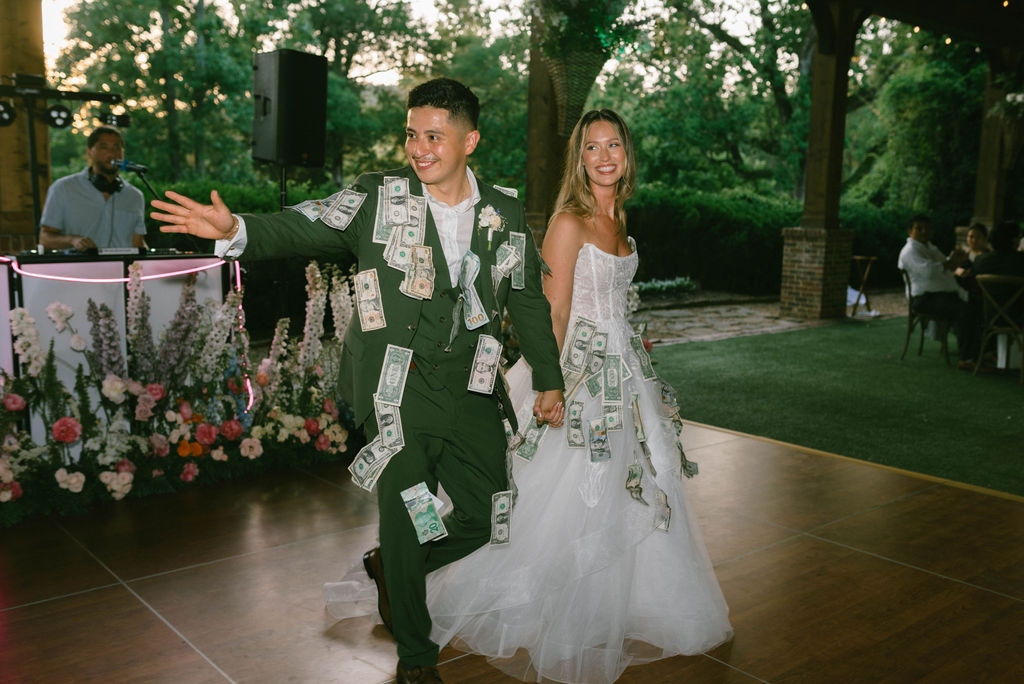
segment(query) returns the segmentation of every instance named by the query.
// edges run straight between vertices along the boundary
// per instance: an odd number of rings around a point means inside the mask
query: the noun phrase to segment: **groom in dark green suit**
[[[168,191],[169,202],[153,201],[164,232],[184,232],[218,240],[217,253],[249,260],[295,255],[328,260],[353,254],[358,258],[357,309],[344,340],[340,385],[370,443],[391,456],[377,481],[381,545],[373,559],[384,575],[373,579],[386,584],[399,659],[398,682],[441,682],[436,667],[439,647],[429,639],[431,624],[425,601],[425,574],[469,553],[490,539],[492,494],[508,488],[505,459],[506,435],[501,413],[516,427],[501,377],[495,377],[491,340],[500,340],[502,315],[507,310],[517,330],[522,351],[533,370],[533,388],[539,392],[534,408],[535,419],[560,426],[563,413],[562,378],[548,304],[541,287],[540,264],[521,204],[510,191],[479,183],[466,162],[478,142],[479,101],[467,87],[451,79],[435,79],[410,91],[405,146],[409,167],[361,176],[350,186],[322,203],[266,216],[232,214],[215,191],[208,206]],[[422,482],[434,494],[440,481],[455,507],[443,520],[448,536],[421,544],[402,494]],[[405,443],[388,453],[377,423],[382,413],[397,413]],[[374,403],[379,388],[390,403]]]

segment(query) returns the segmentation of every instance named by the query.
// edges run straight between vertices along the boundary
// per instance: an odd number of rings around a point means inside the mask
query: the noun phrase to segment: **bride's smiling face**
[[[592,184],[602,186],[614,186],[622,177],[625,170],[626,154],[621,140],[613,125],[607,121],[601,120],[594,122],[589,128],[583,144],[582,162],[588,178]]]

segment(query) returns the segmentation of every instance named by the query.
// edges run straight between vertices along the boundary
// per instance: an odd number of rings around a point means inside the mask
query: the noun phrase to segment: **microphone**
[[[125,160],[112,160],[110,165],[117,167],[122,170],[140,173],[148,173],[148,166]]]

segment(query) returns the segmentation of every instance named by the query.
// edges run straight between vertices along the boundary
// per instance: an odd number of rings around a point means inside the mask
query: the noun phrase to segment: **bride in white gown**
[[[622,202],[632,194],[635,175],[631,141],[626,124],[611,109],[585,113],[572,134],[558,206],[543,243],[543,256],[553,273],[544,279],[556,336],[561,349],[566,380],[566,418],[564,427],[538,429],[530,414],[533,403],[528,367],[521,361],[508,376],[525,441],[510,457],[518,492],[510,522],[510,543],[487,546],[427,577],[427,600],[433,622],[432,640],[490,656],[493,665],[525,681],[549,680],[593,684],[615,681],[627,666],[674,655],[701,653],[732,637],[727,608],[682,485],[682,477],[695,470],[678,445],[679,420],[671,388],[661,382],[627,320],[627,291],[639,261],[634,241],[626,236]]]

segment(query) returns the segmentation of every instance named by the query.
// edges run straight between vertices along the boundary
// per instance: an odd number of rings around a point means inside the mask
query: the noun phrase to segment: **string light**
[[[4,262],[11,264],[11,268],[16,272],[25,277],[68,282],[93,283],[125,283],[129,282],[129,277],[105,278],[93,278],[64,276],[36,273],[24,270],[14,258],[3,257]],[[218,267],[226,263],[223,259],[213,263],[182,270],[158,274],[145,275],[140,278],[144,281],[186,275],[207,270]]]

